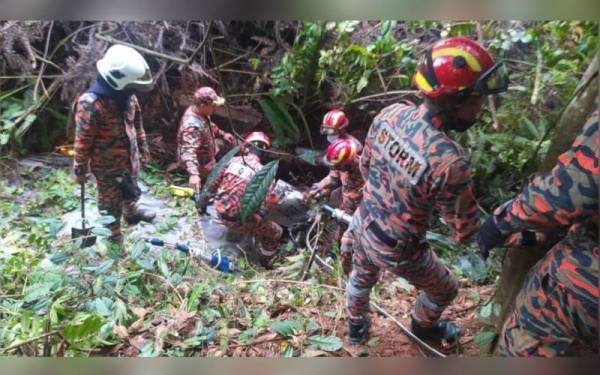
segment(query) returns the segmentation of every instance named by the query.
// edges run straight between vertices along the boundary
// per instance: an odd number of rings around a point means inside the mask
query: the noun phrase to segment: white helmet
[[[106,52],[103,58],[97,61],[97,70],[107,83],[116,90],[123,90],[125,86],[129,84],[149,85],[153,84],[153,80],[148,64],[139,52],[132,48],[127,46],[117,44],[110,47]]]

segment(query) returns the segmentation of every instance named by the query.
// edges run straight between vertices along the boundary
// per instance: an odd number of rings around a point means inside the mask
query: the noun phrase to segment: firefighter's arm
[[[78,179],[84,179],[88,171],[88,166],[96,134],[97,125],[96,124],[98,117],[98,112],[93,103],[84,99],[78,101],[75,116],[75,125],[76,127],[74,145],[74,172]]]
[[[365,182],[368,181],[370,163],[371,155],[371,150],[374,139],[375,129],[374,131],[375,125],[374,123],[369,130],[367,137],[366,136],[365,142],[359,162],[359,167],[362,177]]]
[[[138,149],[140,150],[140,154],[142,162],[146,163],[150,161],[151,157],[146,137],[145,131],[143,126],[143,122],[140,105],[136,98],[134,100],[134,107],[135,112],[134,123],[136,131],[136,135],[138,144]]]
[[[455,233],[455,241],[463,243],[470,241],[480,225],[478,216],[479,206],[475,198],[471,174],[470,166],[462,157],[457,160],[442,170],[435,178],[435,182],[438,188],[437,200],[437,204],[442,215],[445,220],[453,229]]]
[[[514,200],[510,201],[496,209],[494,213],[494,218],[500,232],[505,234],[524,229],[538,231],[569,226],[578,218],[589,216],[597,209],[597,197],[580,191],[579,192],[569,191],[578,188],[574,184],[570,187],[561,188],[560,184],[569,181],[585,181],[585,185],[592,183],[592,176],[585,176],[573,167],[557,166],[552,175],[537,178],[520,194]]]
[[[186,170],[191,175],[199,175],[199,164],[197,154],[197,150],[200,145],[200,129],[190,124],[185,123],[190,120],[184,120],[183,120],[181,125],[183,128],[179,142],[179,151],[180,153],[179,158]]]
[[[333,190],[341,185],[340,175],[337,170],[331,169],[328,175],[317,184],[316,190],[324,195],[329,195]]]
[[[211,147],[215,147],[210,143],[214,142],[210,129],[206,126],[201,126],[197,132],[198,136],[197,151],[198,169],[204,173],[209,173],[215,165],[214,155],[211,154]]]
[[[215,123],[211,122],[211,128],[213,133],[216,138],[220,138],[224,140],[230,147],[234,146],[236,144],[236,140],[234,136],[231,133],[224,131],[218,127]]]

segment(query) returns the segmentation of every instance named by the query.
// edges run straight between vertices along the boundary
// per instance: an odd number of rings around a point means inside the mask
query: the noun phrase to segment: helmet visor
[[[479,77],[474,86],[473,91],[474,92],[484,95],[498,94],[507,90],[509,82],[505,67],[502,61],[499,61]]]
[[[335,128],[325,125],[321,125],[320,130],[321,135],[336,135],[338,132]]]

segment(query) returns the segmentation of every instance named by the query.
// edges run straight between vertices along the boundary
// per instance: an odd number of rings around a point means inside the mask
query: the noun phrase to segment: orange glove
[[[265,206],[268,212],[273,211],[276,207],[279,201],[279,199],[277,195],[276,194],[268,193],[265,199]]]

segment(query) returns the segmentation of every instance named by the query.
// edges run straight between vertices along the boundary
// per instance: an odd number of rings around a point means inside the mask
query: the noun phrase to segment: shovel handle
[[[85,183],[83,180],[80,184],[80,191],[81,209],[82,225],[82,229],[86,230],[85,229]]]

